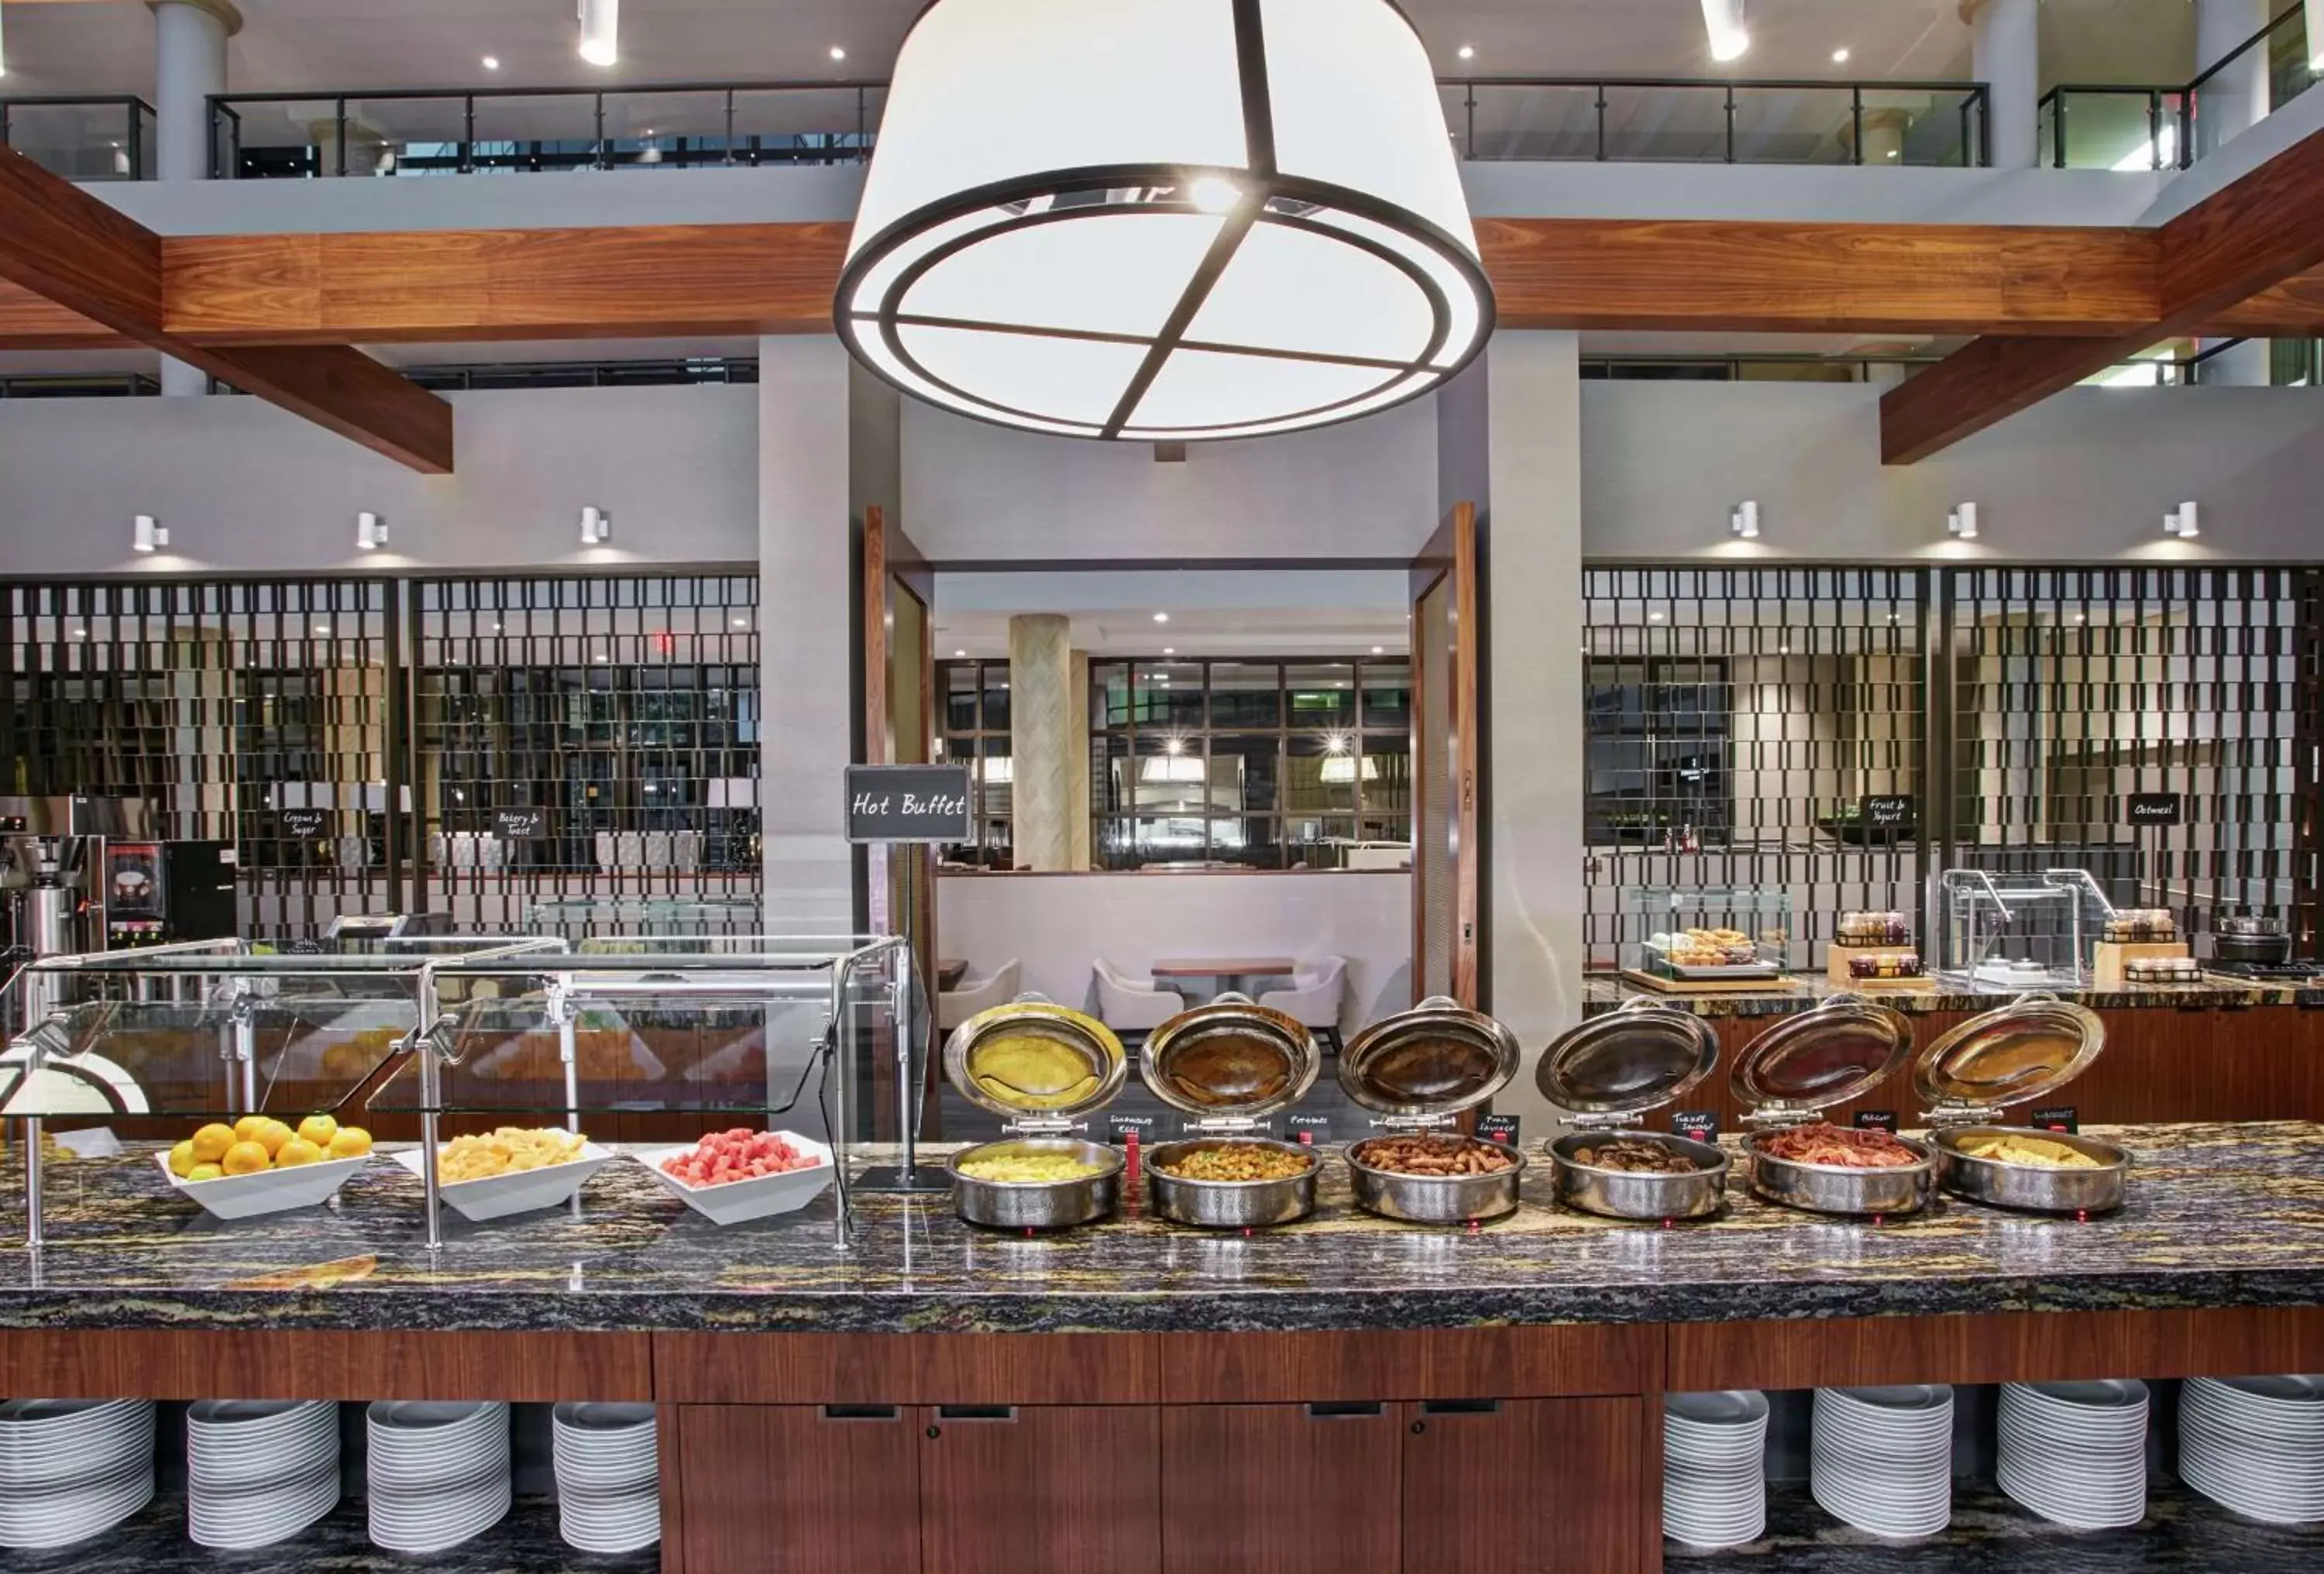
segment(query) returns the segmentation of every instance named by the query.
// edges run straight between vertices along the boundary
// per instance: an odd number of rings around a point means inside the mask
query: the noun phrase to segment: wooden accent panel
[[[1509,1401],[1485,1413],[1430,1413],[1412,1404],[1404,1457],[1404,1567],[1434,1574],[1607,1574],[1647,1569],[1659,1554],[1659,1459],[1651,1477],[1644,1473],[1642,1407],[1637,1397]],[[1641,1495],[1657,1496],[1652,1549],[1642,1543]]]
[[[1654,1326],[1606,1324],[1474,1328],[1454,1330],[1310,1333],[1165,1334],[1156,1337],[1161,1351],[1160,1395],[1166,1404],[1439,1398],[1483,1398],[1648,1392],[1660,1387],[1660,1330]]]
[[[675,1405],[661,1404],[656,1411],[659,1504],[661,1522],[660,1574],[686,1574],[686,1480],[684,1468],[684,1412]]]
[[[2135,330],[2153,318],[2154,233],[2133,229],[1882,224],[1808,224],[1757,221],[1486,218],[1476,222],[1480,253],[1495,287],[1499,324],[1521,328],[1938,333],[2116,333]]]
[[[1163,1565],[1166,1574],[1216,1574],[1230,1569],[1266,1569],[1274,1574],[1395,1574],[1401,1569],[1401,1471],[1404,1433],[1401,1407],[1388,1404],[1371,1414],[1319,1415],[1305,1404],[1173,1406],[1161,1411]]]
[[[833,299],[852,226],[831,223],[171,237],[164,248],[169,331],[222,343],[422,342],[438,340],[829,332]]]
[[[0,347],[14,350],[118,348],[134,345],[134,339],[71,311],[23,287],[0,280]]]
[[[933,1409],[921,1411],[921,1568],[925,1574],[1026,1574],[1026,1570],[1102,1570],[1106,1574],[1158,1574],[1161,1564],[1160,1411],[1149,1406],[1071,1406],[1019,1409],[1006,1420],[954,1420]]]
[[[673,1333],[652,1336],[656,1395],[666,1404],[1043,1404],[1151,1403],[1160,1395],[1159,1355],[1155,1336],[1139,1334],[985,1335],[982,1334],[843,1335],[800,1333],[735,1334]]]
[[[299,348],[253,346],[230,352],[198,350],[192,358],[228,382],[422,474],[447,474],[453,470],[454,414],[449,402],[411,382],[401,373],[349,345],[341,345]]]
[[[674,1408],[682,1451],[680,1521],[664,1520],[664,1574],[919,1574],[919,1413],[903,1408],[891,1419],[834,1419],[818,1408],[786,1406],[686,1406]],[[682,1560],[680,1569],[669,1566],[673,1547]]]
[[[1883,464],[1912,465],[2066,389],[2164,336],[2153,333],[2091,337],[1981,337],[1883,395],[1880,402]]]
[[[2128,1376],[2156,1377],[2313,1370],[2324,1360],[2324,1308],[2236,1308],[1755,1321],[1674,1325],[1668,1329],[1668,1389],[1676,1393],[1729,1387],[1786,1388],[1914,1382],[1972,1384]]]
[[[219,1396],[349,1400],[466,1398],[534,1402],[577,1400],[649,1401],[654,1398],[648,1335],[627,1333],[350,1331],[256,1328],[225,1331],[161,1330],[26,1330],[0,1337],[0,1391],[61,1397],[190,1399]]]

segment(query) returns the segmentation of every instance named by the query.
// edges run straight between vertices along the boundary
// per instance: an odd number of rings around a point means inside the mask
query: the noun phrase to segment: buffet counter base
[[[1420,1229],[1353,1213],[1335,1160],[1314,1220],[1253,1236],[1185,1230],[1139,1215],[1056,1236],[997,1235],[960,1224],[940,1199],[865,1198],[853,1248],[837,1252],[824,1211],[717,1230],[622,1164],[593,1180],[580,1209],[455,1229],[434,1256],[421,1245],[416,1190],[395,1166],[374,1164],[330,1209],[228,1227],[193,1218],[147,1162],[68,1162],[52,1166],[47,1249],[0,1252],[0,1388],[18,1396],[650,1400],[659,1406],[663,1571],[687,1574],[802,1568],[863,1574],[1164,1574],[1241,1568],[1336,1574],[1653,1574],[1668,1565],[1763,1570],[2013,1569],[2055,1542],[1978,1530],[1995,1519],[1973,1498],[1941,1561],[1904,1562],[1784,1509],[1766,1542],[1706,1564],[1665,1544],[1660,1529],[1663,1395],[1689,1390],[2324,1370],[2324,1128],[2283,1124],[2109,1130],[2135,1160],[2130,1205],[2107,1219],[2041,1219],[1947,1201],[1927,1217],[1882,1223],[1813,1219],[1736,1195],[1720,1219],[1688,1226],[1619,1225],[1558,1210],[1535,1172],[1515,1216],[1478,1229]],[[2209,1513],[2166,1488],[2149,1536],[2093,1540],[2123,1554],[2061,1565],[2101,1570],[2207,1567],[2172,1560]],[[479,1568],[563,1569],[552,1525],[536,1519],[527,1549]],[[2236,1524],[2264,1571],[2314,1542]],[[137,1562],[234,1567],[173,1543]],[[294,1542],[269,1567],[343,1566]]]

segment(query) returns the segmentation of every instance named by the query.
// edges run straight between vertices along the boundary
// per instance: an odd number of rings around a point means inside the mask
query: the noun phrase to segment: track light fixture
[[[2163,527],[2166,534],[2183,539],[2191,539],[2200,536],[2200,521],[2198,503],[2190,501],[2181,503],[2177,510],[2165,515]]]
[[[371,511],[360,511],[357,517],[357,544],[359,548],[365,550],[375,550],[386,545],[389,539],[388,523],[378,514]]]
[[[580,518],[580,538],[585,545],[599,545],[610,539],[613,525],[610,513],[592,505],[582,508]]]
[[[1730,514],[1729,526],[1732,534],[1743,539],[1755,540],[1760,537],[1759,509],[1756,501],[1745,500]]]
[[[612,67],[618,60],[618,20],[619,0],[579,0],[578,12],[580,29],[578,52],[585,61],[599,67]]]
[[[1743,0],[1701,0],[1711,58],[1718,62],[1730,62],[1742,57],[1749,49],[1750,40],[1746,24]]]
[[[153,515],[140,514],[134,517],[133,534],[133,548],[140,553],[151,553],[170,544],[170,534],[167,528],[160,525]]]
[[[1947,528],[1950,534],[1963,540],[1973,540],[1978,538],[1978,504],[1972,501],[1959,504],[1948,516]]]

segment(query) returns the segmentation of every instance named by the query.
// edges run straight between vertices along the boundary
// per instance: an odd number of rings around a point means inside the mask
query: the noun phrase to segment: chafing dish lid
[[[1498,1021],[1445,997],[1434,997],[1410,1010],[1372,1023],[1349,1041],[1339,1058],[1337,1075],[1341,1087],[1354,1102],[1384,1114],[1406,1117],[1445,1116],[1471,1109],[1488,1100],[1515,1076],[1522,1054],[1515,1036]]]
[[[2037,1099],[2058,1090],[2082,1073],[2104,1048],[2105,1026],[2094,1011],[2037,991],[1968,1020],[1938,1037],[1916,1057],[1914,1076],[1915,1091],[1925,1108],[1960,1107],[1992,1109]]]
[[[1313,1086],[1320,1072],[1321,1054],[1312,1032],[1291,1017],[1239,995],[1231,994],[1169,1018],[1148,1037],[1144,1047],[1144,1078],[1151,1091],[1165,1102],[1195,1116],[1257,1118],[1296,1103]]]
[[[1704,1080],[1715,1066],[1718,1054],[1716,1032],[1705,1019],[1677,1007],[1644,998],[1632,998],[1618,1010],[1590,1018],[1553,1041],[1537,1063],[1536,1081],[1545,1097],[1562,1109],[1584,1114],[1635,1114],[1672,1103]]]
[[[1730,1084],[1738,1100],[1748,1107],[1821,1109],[1859,1097],[1882,1084],[1901,1067],[1913,1046],[1912,1025],[1903,1015],[1857,994],[1833,994],[1812,1010],[1784,1018],[1752,1040],[1737,1056]]]
[[[1007,1118],[1067,1120],[1108,1104],[1122,1089],[1128,1075],[1128,1060],[1119,1038],[1104,1024],[1084,1014],[1037,999],[1022,999],[982,1011],[959,1026],[945,1042],[944,1062],[946,1078],[959,1091],[981,1107]]]

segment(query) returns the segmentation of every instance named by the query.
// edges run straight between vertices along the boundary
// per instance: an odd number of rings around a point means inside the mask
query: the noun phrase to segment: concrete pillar
[[[1087,778],[1086,743],[1076,760],[1072,703],[1074,666],[1070,619],[1060,613],[1013,615],[1010,621],[1010,714],[1014,861],[1017,868],[1052,872],[1088,867],[1074,861],[1072,828],[1075,775]]]
[[[1485,357],[1489,481],[1483,538],[1488,667],[1486,885],[1481,905],[1489,934],[1488,1008],[1532,1051],[1581,1019],[1584,958],[1582,898],[1585,759],[1582,597],[1581,391],[1577,338],[1570,333],[1506,331],[1495,335]],[[1528,1065],[1495,1108],[1546,1118]]]
[[[1071,869],[1083,871],[1093,868],[1093,853],[1092,836],[1092,776],[1089,713],[1090,688],[1090,658],[1086,651],[1075,650],[1071,653],[1069,710],[1071,721],[1070,752],[1072,759],[1069,833],[1071,846]]]
[[[853,857],[844,837],[844,765],[853,757],[850,434],[850,356],[829,336],[769,336],[761,340],[759,540],[761,717],[761,815],[768,934],[847,933],[854,924]]]
[[[2263,45],[2247,51],[2203,86],[2195,103],[2195,136],[2199,156],[2207,155],[2267,115],[2271,108],[2267,49]],[[2270,18],[2271,0],[2196,0],[2198,74],[2209,69],[2265,26]],[[2200,375],[2206,385],[2264,386],[2271,381],[2270,344],[2264,340],[2254,340],[2223,350],[2203,364]],[[2199,348],[2209,351],[2225,341],[2203,339]]]
[[[208,98],[227,89],[227,40],[241,29],[242,16],[227,0],[147,0],[155,23],[155,135],[157,176],[162,180],[198,180],[211,176]],[[164,395],[190,396],[208,393],[208,375],[199,369],[165,355],[161,365],[161,390]]]
[[[2037,0],[1964,0],[1960,13],[1973,29],[1972,74],[1989,86],[1989,133],[1994,167],[2008,169],[2031,168],[2036,161],[2039,133],[2040,60]]]

